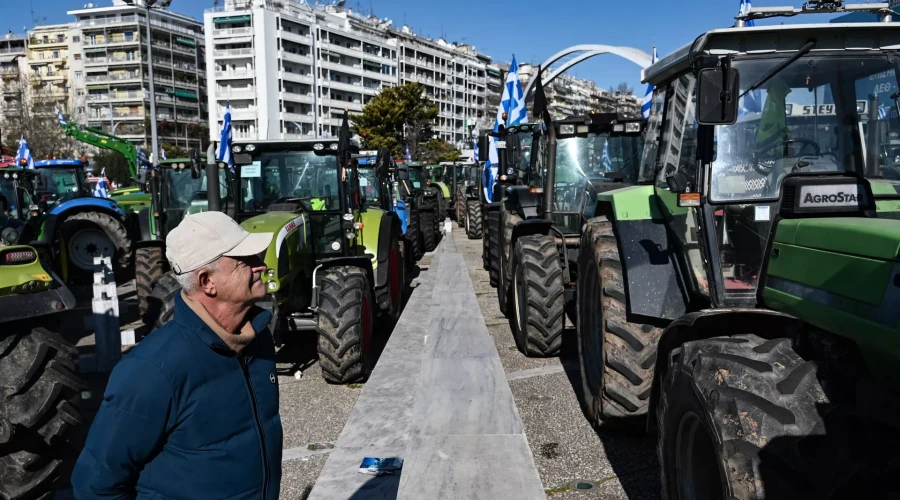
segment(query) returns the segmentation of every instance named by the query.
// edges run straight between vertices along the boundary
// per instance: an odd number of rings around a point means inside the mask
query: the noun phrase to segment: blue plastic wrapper
[[[359,472],[361,473],[379,476],[388,475],[392,475],[399,472],[402,468],[403,464],[403,459],[395,457],[385,458],[365,457],[360,465]]]

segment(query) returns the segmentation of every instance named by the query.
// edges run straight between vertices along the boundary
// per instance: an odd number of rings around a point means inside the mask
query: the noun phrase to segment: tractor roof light
[[[618,123],[613,125],[613,131],[616,132],[620,133],[625,131],[625,125],[623,124]]]
[[[576,133],[575,132],[575,125],[573,124],[561,124],[560,127],[560,134],[567,135]]]
[[[313,145],[313,149],[316,151],[321,151],[325,148],[324,144],[320,143],[316,143]]]
[[[625,125],[625,132],[628,133],[636,133],[640,132],[641,128],[641,124],[638,122],[631,122],[626,124]]]
[[[245,151],[248,152],[252,152],[256,150],[256,146],[254,144],[250,144],[245,147]]]
[[[233,145],[232,148],[232,152],[237,153],[241,153],[242,151],[242,149],[240,145]]]
[[[331,145],[330,143],[329,149],[333,151],[337,151],[339,147],[340,146],[336,143],[332,143]]]

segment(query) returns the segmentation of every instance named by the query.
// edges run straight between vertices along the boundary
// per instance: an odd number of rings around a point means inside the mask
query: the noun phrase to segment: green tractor
[[[465,193],[470,171],[478,166],[474,162],[468,161],[459,161],[457,162],[445,162],[441,164],[444,166],[444,181],[449,187],[451,192],[450,209],[450,217],[457,223],[458,227],[465,227],[466,203],[466,197]]]
[[[484,162],[477,162],[467,168],[466,174],[466,179],[463,186],[464,220],[463,226],[469,239],[481,239],[483,235],[483,223],[482,206],[483,202],[481,173],[484,167]]]
[[[440,227],[443,220],[440,216],[442,204],[439,187],[432,185],[426,174],[422,162],[401,162],[396,164],[397,173],[396,177],[400,184],[400,195],[407,199],[411,199],[414,209],[411,213],[411,217],[415,220],[414,224],[420,236],[420,251],[416,255],[416,260],[420,259],[425,252],[430,252],[436,249],[440,236]]]
[[[575,281],[578,274],[579,240],[586,213],[593,213],[596,196],[600,193],[624,187],[636,181],[641,154],[641,118],[623,113],[591,113],[584,116],[573,117],[542,127],[531,127],[533,140],[539,153],[530,156],[530,164],[525,171],[527,184],[507,188],[500,214],[502,230],[499,235],[500,265],[498,300],[501,312],[508,317],[517,347],[527,356],[554,356],[560,353],[566,311],[571,320],[574,316]],[[517,148],[506,142],[512,159],[518,160]],[[509,133],[514,138],[519,130],[510,126]],[[538,82],[539,97],[543,95],[543,86]],[[536,98],[535,106],[539,109],[540,98]]]
[[[529,165],[532,134],[535,124],[531,123],[523,123],[515,126],[515,134],[508,127],[501,125],[497,131],[481,136],[480,150],[487,156],[490,150],[490,137],[494,138],[497,151],[498,164],[496,173],[491,169],[492,174],[497,176],[490,186],[485,186],[486,174],[484,171],[479,179],[483,237],[483,268],[489,272],[490,285],[495,287],[499,285],[500,253],[499,239],[501,230],[500,213],[507,187],[521,185],[523,181],[522,175]],[[507,114],[503,112],[502,117],[506,120]]]
[[[446,182],[445,171],[445,167],[439,164],[425,165],[426,176],[427,180],[426,184],[436,193],[436,198],[438,202],[438,209],[437,216],[438,222],[443,222],[446,217],[450,215],[452,204],[452,187]]]
[[[586,416],[597,426],[643,427],[657,434],[663,498],[897,498],[897,462],[900,338],[897,296],[900,291],[900,223],[896,220],[899,180],[891,175],[895,160],[882,154],[881,132],[900,133],[896,101],[882,109],[872,91],[877,87],[896,99],[900,73],[893,40],[900,39],[897,23],[801,24],[744,27],[746,22],[767,17],[869,11],[891,20],[886,4],[844,5],[839,2],[811,2],[800,8],[768,8],[740,14],[735,28],[711,30],[643,71],[643,80],[655,86],[637,185],[600,194],[580,239],[577,334]],[[786,105],[788,94],[809,104],[810,114],[832,107],[839,118],[827,131],[797,119]],[[760,111],[759,127],[741,127],[740,114]]]
[[[395,213],[368,205],[361,195],[359,173],[353,155],[359,148],[350,141],[346,112],[340,138],[297,141],[256,141],[235,143],[232,147],[236,170],[233,183],[235,218],[248,232],[275,234],[264,259],[268,269],[264,276],[269,296],[261,305],[273,311],[275,340],[283,345],[304,332],[317,334],[319,360],[324,379],[331,383],[350,383],[364,380],[371,371],[374,361],[373,345],[377,317],[384,326],[396,322],[402,310],[404,267],[400,243],[403,237],[400,219]],[[168,312],[180,287],[172,273],[168,273],[154,285],[153,298],[165,303]]]
[[[81,410],[81,391],[87,387],[76,371],[77,349],[58,334],[68,311],[75,307],[75,297],[46,263],[47,247],[23,244],[31,240],[34,230],[26,220],[32,216],[29,187],[21,183],[26,174],[22,169],[4,168],[0,170],[0,375],[0,498],[52,498],[66,469],[73,464],[78,452],[75,438],[84,422]]]

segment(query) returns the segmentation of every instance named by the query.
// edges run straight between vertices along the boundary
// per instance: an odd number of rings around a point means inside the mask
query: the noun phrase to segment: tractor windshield
[[[379,181],[374,168],[366,166],[358,166],[358,173],[360,189],[360,194],[365,200],[366,205],[373,206],[380,206]]]
[[[408,169],[409,173],[409,181],[413,183],[414,188],[419,189],[424,186],[424,176],[421,167],[411,167]]]
[[[44,167],[37,170],[44,179],[45,183],[44,189],[36,190],[36,195],[39,200],[48,202],[50,206],[76,198],[92,195],[84,179],[84,174],[82,169],[54,167]]]
[[[897,89],[897,79],[887,57],[878,55],[850,55],[819,55],[804,57],[786,67],[762,86],[741,99],[739,117],[735,124],[716,127],[716,158],[712,168],[710,198],[714,203],[778,199],[782,178],[791,172],[826,172],[855,171],[885,187],[872,186],[876,193],[885,188],[893,195],[895,185],[900,184],[900,124],[895,103],[889,98]],[[734,60],[733,67],[739,70],[742,92],[783,60],[766,56]]]
[[[530,132],[518,132],[519,139],[518,146],[520,153],[520,160],[516,168],[521,171],[529,171],[530,161],[531,147],[533,139],[533,134]]]
[[[258,212],[266,210],[271,204],[283,198],[299,198],[312,211],[333,210],[340,210],[338,182],[337,156],[320,156],[311,151],[288,151],[286,152],[263,152],[254,156],[252,164],[241,167],[240,176],[242,203],[242,210],[246,212]]]
[[[639,136],[611,136],[604,134],[590,134],[585,137],[569,137],[558,140],[556,159],[555,200],[555,211],[564,212],[581,212],[585,193],[585,181],[602,182],[608,181],[604,174],[612,172],[623,172],[633,183],[638,171],[641,149],[641,140]]]
[[[206,173],[202,170],[201,175],[198,179],[192,179],[190,168],[164,168],[167,189],[166,198],[166,209],[186,210],[190,207],[205,211],[208,207],[207,193],[208,189]],[[228,183],[225,169],[219,169],[220,196],[225,200],[229,194]]]
[[[27,190],[23,185],[24,180],[22,172],[0,172],[0,217],[4,216],[16,219],[26,219],[29,213],[28,207],[32,202]]]

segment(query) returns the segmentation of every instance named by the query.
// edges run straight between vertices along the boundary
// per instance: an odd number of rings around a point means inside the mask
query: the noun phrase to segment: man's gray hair
[[[219,258],[195,270],[182,274],[175,274],[174,276],[181,286],[182,290],[189,295],[195,292],[199,286],[198,279],[198,274],[203,270],[207,270],[210,272],[215,272],[218,270],[221,258]]]

